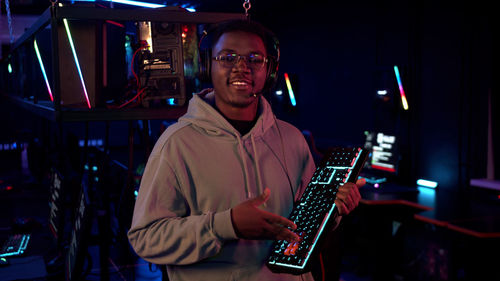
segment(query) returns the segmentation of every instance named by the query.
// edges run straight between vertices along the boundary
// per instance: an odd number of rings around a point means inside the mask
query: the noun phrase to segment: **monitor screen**
[[[398,172],[398,166],[400,157],[398,147],[398,140],[397,136],[389,134],[383,132],[365,131],[365,140],[364,147],[370,151],[369,158],[365,165],[364,170],[365,174],[368,174],[372,177],[379,177],[383,178],[396,176]]]

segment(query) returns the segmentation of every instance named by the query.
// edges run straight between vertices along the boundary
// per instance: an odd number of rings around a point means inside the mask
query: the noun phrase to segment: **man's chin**
[[[255,102],[255,97],[252,96],[252,98],[249,98],[243,101],[243,100],[234,101],[234,99],[231,103],[232,106],[239,108],[245,108],[251,105]]]

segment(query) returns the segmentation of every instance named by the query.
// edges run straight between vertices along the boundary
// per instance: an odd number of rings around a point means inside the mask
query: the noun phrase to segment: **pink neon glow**
[[[105,21],[108,23],[122,28],[126,27],[124,25],[115,21],[107,20]]]

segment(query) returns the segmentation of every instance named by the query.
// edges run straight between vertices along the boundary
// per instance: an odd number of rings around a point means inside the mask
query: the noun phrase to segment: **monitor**
[[[364,147],[370,152],[369,157],[362,172],[362,176],[366,178],[367,182],[374,184],[384,182],[395,178],[398,174],[400,155],[398,145],[398,137],[393,134],[388,134],[384,132],[374,131],[365,131],[365,140]]]

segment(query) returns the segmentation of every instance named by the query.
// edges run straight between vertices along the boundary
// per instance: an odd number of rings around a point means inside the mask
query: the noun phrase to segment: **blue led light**
[[[114,3],[116,3],[130,5],[143,7],[150,8],[159,8],[166,7],[166,5],[162,4],[150,3],[138,1],[126,0],[107,0]]]
[[[417,185],[425,187],[434,188],[436,188],[438,185],[438,183],[436,182],[423,179],[418,179],[417,181]]]

